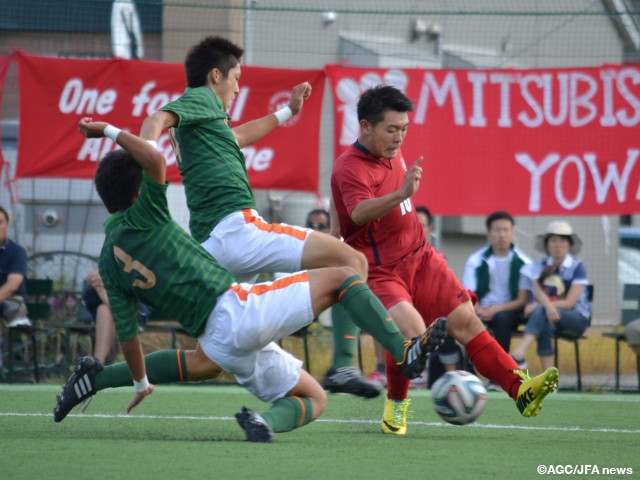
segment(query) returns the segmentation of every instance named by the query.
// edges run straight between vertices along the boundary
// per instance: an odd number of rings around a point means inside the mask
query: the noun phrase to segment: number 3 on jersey
[[[124,264],[123,269],[124,273],[129,273],[134,270],[139,273],[147,280],[136,278],[133,283],[133,286],[142,289],[149,289],[156,285],[156,278],[154,273],[139,262],[132,259],[132,257],[124,252],[121,248],[114,246],[113,249],[115,257]]]

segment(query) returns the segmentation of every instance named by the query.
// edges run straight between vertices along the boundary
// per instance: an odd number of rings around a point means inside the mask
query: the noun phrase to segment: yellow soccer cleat
[[[547,395],[555,390],[559,379],[559,373],[557,368],[551,367],[541,374],[531,379],[528,374],[519,370],[513,370],[517,374],[524,380],[519,388],[516,403],[517,408],[524,417],[533,417],[537,415],[542,406],[542,402]]]
[[[411,402],[410,398],[402,401],[397,401],[386,398],[383,414],[383,419],[381,423],[381,432],[396,435],[406,435],[406,421],[408,413],[408,408]]]

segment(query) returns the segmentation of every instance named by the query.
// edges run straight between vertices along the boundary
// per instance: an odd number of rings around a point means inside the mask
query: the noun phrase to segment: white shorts
[[[230,270],[238,282],[253,282],[257,274],[264,272],[296,272],[300,270],[304,244],[311,230],[306,228],[276,223],[270,224],[260,217],[255,210],[246,209],[228,215],[219,222],[202,245],[221,265]]]
[[[273,281],[253,285],[235,283],[220,297],[208,320],[205,330],[198,340],[206,355],[226,371],[235,375],[239,383],[264,402],[271,403],[284,396],[298,383],[302,362],[278,346],[275,342],[310,324],[314,317],[312,307],[308,275],[305,271]]]

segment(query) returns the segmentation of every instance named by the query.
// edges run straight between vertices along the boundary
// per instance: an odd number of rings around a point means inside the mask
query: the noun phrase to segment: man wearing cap
[[[537,340],[537,350],[543,369],[553,366],[553,353],[552,340],[556,329],[569,330],[581,334],[590,326],[591,314],[591,304],[587,297],[588,278],[583,262],[575,257],[582,249],[582,240],[574,233],[570,224],[564,221],[554,221],[548,225],[545,233],[537,236],[535,249],[546,254],[544,258],[524,268],[523,272],[531,281],[535,302],[528,304],[525,309],[525,315],[528,319],[524,332],[523,340],[512,353],[513,358],[522,366],[527,349]]]

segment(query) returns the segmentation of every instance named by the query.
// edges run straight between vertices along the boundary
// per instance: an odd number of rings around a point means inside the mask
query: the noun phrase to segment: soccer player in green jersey
[[[184,186],[190,217],[190,231],[194,238],[240,281],[253,281],[260,272],[289,272],[331,266],[350,266],[367,281],[368,269],[365,257],[354,249],[327,234],[289,225],[269,223],[260,217],[249,182],[242,148],[260,139],[301,110],[304,102],[311,94],[311,87],[307,82],[294,86],[288,106],[277,112],[232,128],[228,111],[230,104],[238,93],[241,70],[240,60],[244,53],[241,47],[220,36],[208,36],[192,47],[184,60],[187,85],[184,94],[144,120],[141,131],[142,138],[156,142],[164,129],[171,128],[171,139]],[[380,386],[366,380],[360,371],[352,365],[359,331],[340,306],[333,309],[332,315],[341,319],[334,322],[334,361],[322,384],[334,392],[350,393],[368,398],[379,396]]]
[[[120,344],[127,363],[104,367],[91,357],[81,358],[58,398],[53,420],[62,421],[72,408],[104,388],[134,385],[136,394],[126,411],[132,409],[154,390],[153,382],[193,381],[216,377],[223,369],[235,375],[238,382],[271,407],[262,416],[244,407],[235,416],[249,441],[272,442],[275,432],[286,432],[317,419],[324,410],[327,395],[316,380],[301,367],[302,362],[280,348],[275,342],[309,324],[320,312],[339,302],[359,327],[366,329],[397,359],[399,368],[409,377],[420,375],[429,354],[442,342],[446,333],[445,318],[411,341],[404,338],[385,309],[354,269],[348,266],[323,268],[299,272],[268,283],[241,284],[171,218],[166,197],[166,161],[164,156],[141,138],[102,122],[93,122],[85,117],[79,123],[79,131],[88,138],[108,137],[124,148],[108,153],[99,164],[95,177],[96,188],[111,217],[104,224],[106,236],[99,262],[99,268],[112,311]],[[139,301],[172,315],[198,342],[196,349],[187,356],[178,351],[157,352],[144,356],[139,338],[136,305]]]

